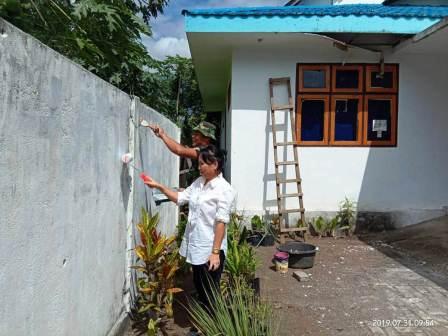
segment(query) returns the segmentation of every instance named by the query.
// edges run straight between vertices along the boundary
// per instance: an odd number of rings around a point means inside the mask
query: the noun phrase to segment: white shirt
[[[220,222],[227,224],[230,219],[230,213],[234,205],[235,195],[234,189],[231,186],[220,174],[205,185],[205,179],[201,176],[193,182],[188,188],[183,191],[178,193],[178,205],[189,203],[189,210],[188,221],[180,249],[180,254],[186,258],[187,262],[196,265],[205,264],[212,252],[213,247],[215,223]],[[227,227],[222,242],[221,249],[227,252]]]

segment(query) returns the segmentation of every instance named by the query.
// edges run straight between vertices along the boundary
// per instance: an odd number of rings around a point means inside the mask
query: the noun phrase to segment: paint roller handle
[[[154,125],[150,124],[149,123],[148,128],[150,128],[157,137],[162,138],[165,134],[164,130],[158,125]]]
[[[147,121],[142,118],[144,117],[140,117],[139,122],[140,122],[140,126],[149,128],[158,135],[161,129],[158,125],[152,125]]]

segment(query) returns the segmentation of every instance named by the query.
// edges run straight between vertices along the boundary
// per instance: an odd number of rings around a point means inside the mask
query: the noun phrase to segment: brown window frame
[[[331,80],[330,65],[308,65],[308,64],[300,67],[301,72],[299,78],[301,79],[298,81],[299,87],[299,91],[302,93],[312,92],[313,93],[326,93],[330,92],[331,82]],[[326,72],[325,83],[325,88],[306,88],[304,87],[303,78],[303,71],[307,71],[305,70],[323,70]]]
[[[331,95],[330,122],[330,145],[339,146],[357,146],[362,145],[363,139],[363,117],[364,101],[363,96],[359,94],[358,95],[352,94],[354,95]],[[359,101],[357,116],[358,127],[357,128],[357,140],[351,141],[339,140],[335,140],[335,132],[336,104],[336,100],[347,100],[349,99],[358,99]]]
[[[298,144],[309,146],[327,146],[329,142],[328,136],[329,132],[328,133],[329,121],[329,115],[330,103],[328,95],[316,94],[304,94],[302,95],[297,95],[297,108],[296,127],[296,131],[297,137],[296,137]],[[302,99],[307,100],[324,100],[324,122],[323,141],[302,141],[301,138],[302,105],[300,103]]]
[[[334,63],[317,64],[303,63],[297,63],[296,74],[296,134],[297,144],[301,146],[333,146],[362,147],[397,147],[398,119],[398,88],[399,64],[388,64],[384,65],[384,70],[393,72],[393,88],[370,88],[371,72],[380,70],[380,65],[376,64],[347,64],[343,65]],[[303,98],[319,98],[319,100],[325,100],[324,129],[324,141],[301,141],[301,124],[302,114],[300,101],[298,100]],[[368,120],[367,102],[370,97],[376,97],[382,99],[391,99],[391,139],[386,141],[372,140],[367,140]],[[360,99],[360,104],[358,107],[358,127],[357,131],[358,139],[355,141],[335,141],[335,103],[338,98],[343,98],[350,97],[349,99]],[[360,78],[357,92],[350,91],[351,89],[335,89],[335,76],[336,70],[341,69],[360,69]],[[310,70],[320,69],[324,69],[327,71],[326,82],[330,84],[329,90],[320,88],[316,89],[303,88],[302,77],[303,70]],[[379,91],[368,91],[373,89]]]
[[[369,94],[364,96],[364,111],[365,109],[363,124],[363,138],[365,145],[370,146],[393,146],[396,144],[397,130],[397,97],[394,95],[379,95]],[[391,100],[391,136],[389,141],[367,140],[368,126],[368,100],[373,98],[379,100]]]
[[[398,79],[397,74],[398,70],[396,65],[384,65],[384,72],[392,72],[392,78],[393,84],[392,88],[371,87],[371,82],[372,72],[379,72],[382,68],[378,65],[366,65],[366,93],[397,93],[398,87]]]
[[[361,65],[332,65],[331,75],[332,89],[332,93],[362,93],[364,84],[364,75],[363,66]],[[358,82],[358,87],[356,88],[336,88],[336,72],[339,70],[358,70],[359,75]]]

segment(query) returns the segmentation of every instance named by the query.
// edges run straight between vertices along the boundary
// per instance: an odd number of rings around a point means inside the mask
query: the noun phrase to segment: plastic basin
[[[319,249],[314,245],[301,242],[289,242],[276,247],[279,251],[289,253],[289,268],[298,268],[303,269],[310,268],[314,266],[314,258],[316,253]]]

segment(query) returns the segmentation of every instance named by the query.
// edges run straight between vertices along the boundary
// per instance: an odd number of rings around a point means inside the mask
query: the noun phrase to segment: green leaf
[[[85,45],[85,42],[80,38],[75,38],[77,44],[80,49],[84,49]]]

